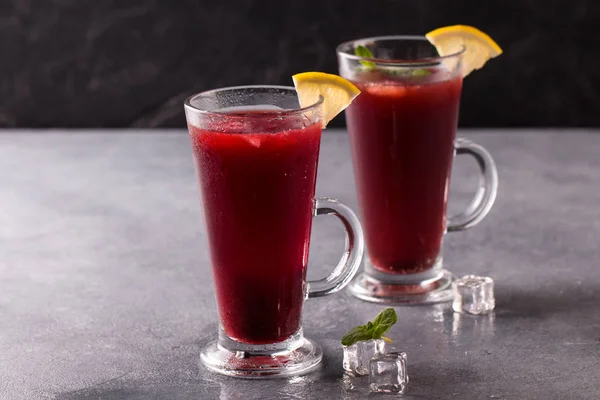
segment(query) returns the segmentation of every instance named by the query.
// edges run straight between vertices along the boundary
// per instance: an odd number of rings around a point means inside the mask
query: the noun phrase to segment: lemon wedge
[[[476,28],[464,25],[455,25],[453,26],[441,27],[430,32],[425,35],[426,39],[435,47],[440,56],[444,56],[454,54],[460,51],[463,45],[465,48],[465,52],[463,56],[463,78],[474,70],[482,68],[488,60],[501,54],[502,50],[499,46],[490,36]]]
[[[316,103],[321,95],[324,99],[323,104],[323,127],[325,127],[333,118],[350,105],[354,98],[360,94],[360,90],[350,82],[336,75],[318,72],[306,72],[297,74],[292,77],[299,99],[300,107],[306,107]]]

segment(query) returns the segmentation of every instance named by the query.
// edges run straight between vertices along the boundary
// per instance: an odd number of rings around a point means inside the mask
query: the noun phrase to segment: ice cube
[[[368,375],[369,371],[369,362],[374,356],[386,353],[385,352],[385,341],[382,339],[373,339],[375,340],[360,341],[350,346],[343,346],[343,369],[355,375]]]
[[[407,366],[407,360],[406,353],[402,352],[393,352],[388,354],[378,355],[370,360],[369,371],[369,389],[374,392],[393,393],[397,393],[404,394],[408,383]]]
[[[391,84],[387,85],[383,84],[384,85],[368,85],[363,89],[370,94],[377,96],[388,97],[393,97],[398,98],[402,97],[407,94],[408,89],[404,86]]]
[[[254,147],[259,148],[261,145],[261,138],[258,136],[260,135],[252,134],[246,134],[244,135],[240,135],[240,137],[243,137],[248,143]]]
[[[484,314],[493,310],[495,306],[494,291],[494,281],[489,277],[471,275],[467,275],[456,280],[452,284],[454,297],[453,306],[454,311],[459,312],[464,312],[472,314]]]

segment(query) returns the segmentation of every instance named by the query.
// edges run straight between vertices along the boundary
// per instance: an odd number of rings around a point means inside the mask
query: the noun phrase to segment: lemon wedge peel
[[[435,47],[441,57],[448,56],[459,53],[464,48],[462,63],[463,69],[463,77],[467,76],[474,70],[482,68],[489,60],[498,56],[503,52],[499,45],[488,35],[475,27],[464,25],[454,25],[436,29],[430,32],[425,35],[426,39]]]
[[[360,94],[360,90],[350,82],[343,78],[337,75],[318,72],[306,72],[297,74],[292,77],[299,98],[300,108],[308,107],[314,104],[319,100],[319,96],[323,96],[323,120],[322,124],[323,128],[337,115],[351,104],[352,101]]]

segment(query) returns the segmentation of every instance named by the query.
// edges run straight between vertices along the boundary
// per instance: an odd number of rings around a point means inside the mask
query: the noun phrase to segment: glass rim
[[[353,49],[357,45],[363,45],[368,42],[387,41],[418,41],[430,43],[425,36],[419,35],[390,35],[386,36],[378,36],[362,38],[343,42],[336,47],[336,53],[340,56],[353,60],[360,61],[369,61],[378,64],[387,64],[410,65],[421,64],[431,62],[439,62],[456,57],[461,56],[465,53],[466,48],[463,44],[458,51],[448,55],[442,56],[426,57],[414,59],[389,59],[362,57],[343,50],[342,48],[351,46]]]
[[[316,102],[308,106],[294,109],[269,110],[265,113],[251,113],[224,111],[215,110],[211,111],[194,106],[191,102],[196,98],[200,96],[210,95],[215,93],[236,90],[269,89],[289,91],[297,93],[297,91],[293,86],[271,85],[243,85],[239,86],[233,86],[213,89],[196,93],[191,95],[184,100],[184,107],[194,112],[206,115],[226,116],[229,118],[266,118],[276,116],[280,117],[291,116],[295,116],[315,109],[323,104],[324,98],[320,95]]]

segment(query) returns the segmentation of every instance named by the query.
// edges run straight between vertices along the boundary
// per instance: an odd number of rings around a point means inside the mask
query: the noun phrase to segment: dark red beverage
[[[431,71],[427,75],[402,78],[375,73],[358,74],[354,82],[362,92],[347,110],[346,115],[351,143],[354,168],[365,236],[370,260],[376,269],[383,272],[401,274],[412,274],[425,271],[433,267],[440,252],[444,230],[449,178],[454,147],[462,82],[462,77],[444,77],[444,71]]]
[[[238,114],[224,116],[218,126],[205,130],[190,125],[189,128],[202,195],[219,311],[224,331],[231,338],[247,344],[263,344],[280,342],[298,332],[305,293],[305,281],[313,208],[321,129],[319,124],[304,126],[301,120],[275,118],[273,112],[250,112],[246,119]]]

